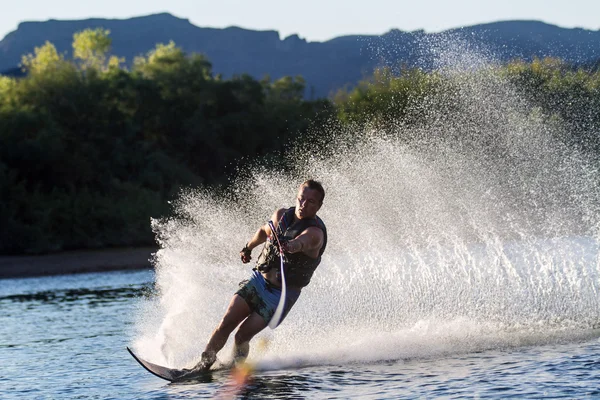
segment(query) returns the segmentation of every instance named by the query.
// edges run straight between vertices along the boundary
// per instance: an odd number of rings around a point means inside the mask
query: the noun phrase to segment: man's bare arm
[[[250,255],[250,251],[254,248],[265,242],[268,236],[270,236],[272,233],[268,223],[259,228],[251,239],[252,240],[248,241],[244,248],[240,253],[241,258],[244,263],[248,263],[251,259]],[[279,220],[285,211],[286,210],[282,208],[275,211],[272,216],[272,220],[277,227]]]
[[[260,227],[249,242],[247,244],[247,248],[251,250],[252,249],[265,242],[268,236],[270,236],[272,233],[268,223]],[[272,216],[272,221],[277,228],[279,220],[285,211],[286,210],[282,208],[275,211]]]
[[[294,239],[289,241],[286,246],[289,253],[294,253],[303,252],[308,254],[315,251],[320,249],[323,243],[324,239],[324,235],[322,230],[316,227],[309,227],[307,229]]]

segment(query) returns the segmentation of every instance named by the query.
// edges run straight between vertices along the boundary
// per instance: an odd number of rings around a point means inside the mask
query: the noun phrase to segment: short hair
[[[309,179],[304,182],[301,186],[302,187],[307,187],[310,189],[315,190],[319,192],[321,196],[321,202],[322,204],[325,196],[325,192],[323,187],[321,183],[315,180]]]

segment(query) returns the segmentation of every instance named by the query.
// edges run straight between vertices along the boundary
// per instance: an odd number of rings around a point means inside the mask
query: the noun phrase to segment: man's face
[[[320,193],[316,190],[311,189],[306,186],[301,186],[297,195],[296,201],[296,205],[295,214],[298,219],[310,218],[314,218],[316,214],[322,205],[321,201],[321,197]]]

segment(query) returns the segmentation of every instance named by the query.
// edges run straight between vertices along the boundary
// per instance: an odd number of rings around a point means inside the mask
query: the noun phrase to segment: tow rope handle
[[[269,221],[268,223],[273,235],[276,239],[277,244],[279,249],[280,257],[280,263],[281,285],[281,293],[278,305],[275,312],[268,325],[271,329],[275,329],[279,324],[283,316],[283,310],[285,305],[286,293],[286,283],[284,269],[284,261],[283,250],[273,222]]]

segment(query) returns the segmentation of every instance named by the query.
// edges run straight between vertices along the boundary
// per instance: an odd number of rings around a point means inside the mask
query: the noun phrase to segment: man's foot
[[[194,370],[199,371],[208,371],[213,364],[215,363],[216,359],[216,354],[212,352],[203,352],[201,356],[201,360],[194,368]]]
[[[211,366],[213,365],[216,360],[216,355],[205,352],[203,352],[201,357],[201,361],[197,365],[190,369],[185,368],[181,370],[182,374],[176,379],[180,380],[191,379],[199,374],[209,371]]]

